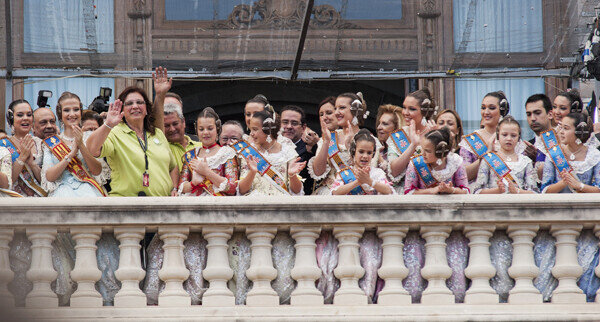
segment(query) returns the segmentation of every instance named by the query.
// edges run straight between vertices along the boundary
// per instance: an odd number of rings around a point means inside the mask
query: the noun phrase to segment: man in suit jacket
[[[281,112],[281,123],[282,135],[288,138],[295,143],[297,152],[303,162],[307,162],[315,155],[316,145],[307,148],[307,143],[302,138],[307,126],[304,110],[300,107],[293,105],[286,105]],[[307,166],[300,172],[300,176],[304,179],[304,191],[306,195],[310,195],[313,191],[314,181],[308,173]]]

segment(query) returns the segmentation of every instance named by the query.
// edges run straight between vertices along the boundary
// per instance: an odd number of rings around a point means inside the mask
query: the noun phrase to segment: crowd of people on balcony
[[[144,196],[189,196],[422,194],[469,194],[600,193],[600,138],[577,90],[566,91],[556,96],[553,102],[545,94],[532,94],[524,105],[528,124],[536,137],[530,141],[523,141],[521,125],[510,114],[511,107],[503,91],[489,92],[482,98],[480,130],[464,134],[460,116],[453,110],[439,108],[427,87],[407,94],[402,106],[380,105],[376,117],[376,134],[362,126],[369,115],[362,93],[344,93],[326,98],[317,106],[321,136],[307,126],[305,111],[294,104],[275,109],[265,96],[259,94],[248,100],[243,110],[245,126],[236,121],[222,122],[217,112],[208,106],[200,112],[195,122],[197,141],[186,135],[182,98],[170,91],[172,82],[164,68],[157,68],[153,76],[156,97],[153,104],[143,89],[131,86],[122,91],[103,116],[84,108],[77,94],[65,91],[58,99],[56,115],[48,108],[34,109],[25,99],[14,100],[8,107],[6,117],[12,135],[0,131],[0,195],[9,197]]]

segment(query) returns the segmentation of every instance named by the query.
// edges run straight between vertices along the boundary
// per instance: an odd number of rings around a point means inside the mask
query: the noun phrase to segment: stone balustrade
[[[591,194],[568,195],[379,196],[293,197],[281,198],[256,197],[190,198],[0,199],[0,300],[15,317],[31,320],[133,319],[206,320],[238,319],[285,320],[391,320],[399,318],[413,320],[596,320],[600,313],[600,266],[598,262],[600,227],[600,196]]]

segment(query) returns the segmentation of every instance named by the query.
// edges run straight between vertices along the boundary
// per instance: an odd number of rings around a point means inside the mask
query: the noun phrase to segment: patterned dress
[[[506,161],[506,165],[511,169],[510,173],[516,182],[519,189],[538,192],[537,184],[536,180],[537,174],[533,167],[531,159],[523,155],[518,155],[518,160],[511,162]],[[480,166],[478,172],[477,179],[471,186],[474,193],[480,193],[482,189],[494,188],[498,187],[497,182],[498,178],[495,172],[489,167],[488,163],[484,161]]]
[[[12,187],[14,191],[20,194],[25,197],[43,197],[28,185],[30,184],[25,181],[30,180],[37,185],[41,187],[40,183],[36,179],[32,172],[28,170],[28,166],[25,166],[19,177]],[[35,162],[41,169],[42,165],[42,140],[36,137],[33,137],[35,144],[35,151],[32,151]]]
[[[371,179],[373,180],[373,185],[378,182],[384,184],[388,186],[392,189],[392,194],[396,194],[393,188],[391,182],[387,178],[386,173],[381,169],[374,167],[372,167],[369,174]],[[338,174],[331,188],[332,193],[341,187],[346,184],[345,183]],[[361,185],[361,186],[366,195],[374,195],[379,194],[375,189],[367,185]]]
[[[452,183],[454,187],[460,188],[469,192],[467,176],[465,168],[463,164],[463,159],[455,153],[449,153],[446,160],[446,165],[444,169],[438,170],[430,170],[434,178],[439,182]],[[418,174],[412,160],[406,170],[405,189],[404,194],[411,194],[415,192],[413,191],[428,188]]]
[[[10,190],[12,185],[12,159],[10,151],[6,148],[0,146],[0,173],[1,173],[7,176],[8,184],[7,190]],[[0,197],[8,197],[8,195],[4,194],[1,190],[0,192]]]
[[[209,168],[222,177],[226,178],[226,180],[218,186],[213,185],[213,189],[214,193],[221,193],[227,195],[235,195],[237,186],[237,181],[239,172],[238,167],[238,163],[235,151],[230,147],[226,146],[220,148],[214,155],[206,158]],[[191,182],[193,178],[196,174],[193,174],[187,166],[184,166],[180,174],[179,189],[181,191],[185,182]],[[192,192],[186,195],[205,196],[213,196],[200,185],[197,186],[192,188]],[[195,148],[196,155],[198,156],[202,148]]]
[[[593,148],[588,147],[585,159],[582,161],[571,161],[569,162],[573,170],[573,172],[581,182],[587,185],[598,187],[600,187],[600,151]],[[553,163],[551,158],[546,158],[543,171],[542,184],[541,189],[543,194],[545,193],[549,185],[556,183],[561,180],[561,178]],[[570,193],[572,192],[568,186],[559,193]]]

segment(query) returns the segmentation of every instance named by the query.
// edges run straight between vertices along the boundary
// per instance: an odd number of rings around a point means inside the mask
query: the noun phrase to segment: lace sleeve
[[[392,168],[392,161],[400,157],[400,153],[395,146],[395,144],[390,136],[387,141],[386,140],[388,147],[387,157],[388,159],[387,166],[386,170],[389,177],[394,184],[400,183],[404,177],[406,173],[406,169],[405,169],[398,174],[398,176],[393,177],[391,166]]]
[[[461,147],[459,151],[459,155],[463,158],[463,163],[465,166],[470,164],[476,161],[478,157],[467,148],[462,145],[463,141],[461,141]]]
[[[290,178],[288,172],[289,167],[294,161],[295,163],[295,158],[294,158],[287,162],[287,165],[285,171],[285,176],[287,180],[287,184],[290,195],[295,196],[301,196],[305,195],[304,188],[302,184],[301,186],[301,188],[299,193],[295,193],[289,188],[290,186]],[[302,177],[299,175],[297,175],[297,176],[301,182],[302,183]]]
[[[537,176],[537,172],[536,172],[532,162],[530,161],[529,161],[524,171],[523,185],[522,189],[535,192],[538,193],[539,191],[536,178]]]
[[[346,185],[345,184],[342,179],[336,176],[336,178],[334,182],[331,187],[331,191],[330,189],[331,194],[338,189],[344,185]]]
[[[371,177],[372,181],[373,179],[373,185],[376,183],[380,183],[384,184],[388,186],[392,192],[389,194],[396,194],[396,192],[392,184],[387,178],[386,173],[381,169],[377,168],[373,168],[372,170]]]
[[[541,189],[543,194],[544,193],[546,192],[548,186],[557,182],[556,173],[554,165],[551,160],[551,158],[546,158],[546,160],[544,163],[542,182]]]
[[[471,188],[472,188],[474,194],[479,194],[483,188],[484,189],[489,188],[488,181],[489,183],[490,175],[490,170],[489,166],[486,162],[482,162],[478,170],[476,181],[472,184]]]
[[[178,191],[180,194],[182,193],[184,184],[191,181],[191,173],[188,166],[184,164],[180,173],[178,187]]]
[[[97,181],[100,186],[105,185],[111,178],[111,169],[109,165],[107,163],[104,158],[100,157],[95,159],[100,162],[101,166],[101,172],[97,175],[93,176],[96,181]],[[83,141],[86,142],[89,137],[93,132],[91,131],[86,131],[83,135]],[[78,152],[78,157],[84,162],[85,162],[81,153],[81,151]],[[87,168],[87,163],[86,166]]]
[[[43,163],[43,152],[46,147],[42,140],[37,137],[33,136],[34,141],[35,143],[35,147],[36,151],[33,155],[35,161],[39,167],[42,167]]]
[[[12,160],[10,152],[5,148],[1,147],[0,148],[0,173],[2,173],[7,176],[8,184],[8,185],[7,189],[11,189],[12,183]]]
[[[63,174],[55,181],[53,182],[48,181],[46,175],[47,171],[56,164],[56,159],[46,145],[41,146],[42,151],[41,158],[42,162],[41,175],[41,187],[49,193],[57,189]],[[64,171],[69,171],[65,169]]]
[[[458,168],[455,172],[453,176],[453,184],[454,186],[462,189],[467,191],[467,193],[470,193],[470,190],[468,186],[468,180],[465,166],[461,163]]]
[[[325,171],[321,174],[322,175],[317,176],[314,171],[314,164],[316,156],[310,159],[307,164],[307,170],[311,178],[317,181],[325,179],[327,177],[331,170],[329,163],[327,159]],[[320,151],[323,147],[323,141],[321,137],[317,143],[317,151],[315,155],[318,155]]]

